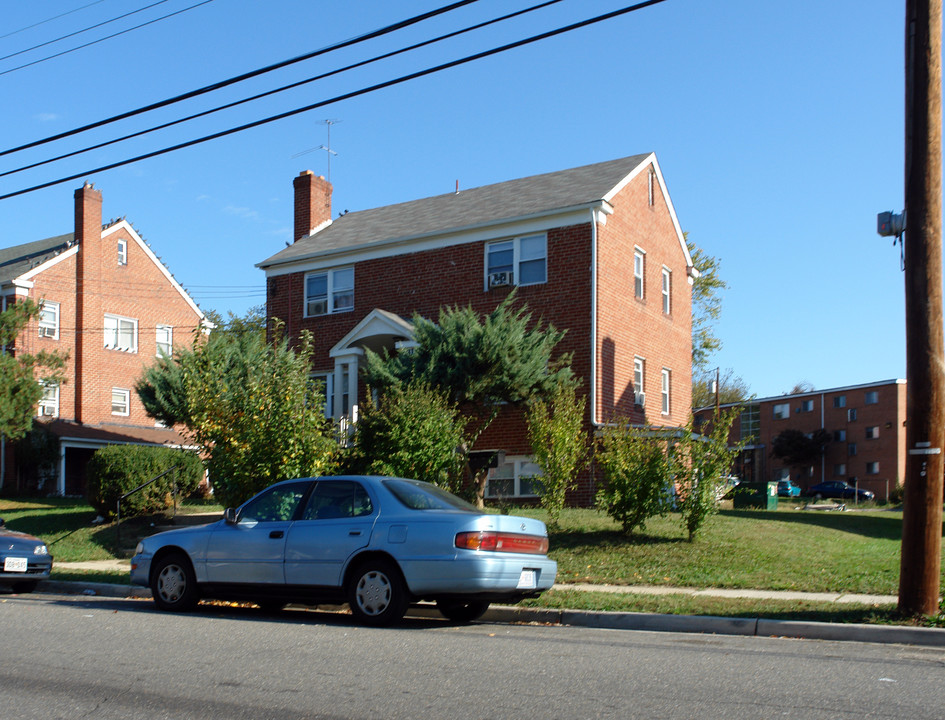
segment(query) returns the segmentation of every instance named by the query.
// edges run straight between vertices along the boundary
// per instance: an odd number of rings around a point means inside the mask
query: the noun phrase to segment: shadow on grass
[[[861,513],[817,511],[793,512],[776,512],[760,510],[720,510],[719,515],[725,517],[750,519],[778,523],[788,523],[826,528],[842,532],[851,533],[878,539],[899,540],[902,535],[902,521],[900,516],[887,516],[868,515]]]
[[[574,549],[584,547],[593,547],[597,549],[609,547],[623,547],[629,545],[639,546],[644,545],[671,545],[685,542],[685,538],[637,533],[629,536],[618,530],[599,530],[595,531],[579,530],[570,531],[566,530],[559,530],[549,532],[551,546],[556,549]]]

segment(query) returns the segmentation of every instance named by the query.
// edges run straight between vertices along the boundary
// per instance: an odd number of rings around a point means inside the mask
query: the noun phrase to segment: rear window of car
[[[482,512],[471,504],[447,491],[426,482],[397,478],[399,479],[387,479],[383,481],[384,486],[407,508],[415,510],[458,510],[476,513]]]

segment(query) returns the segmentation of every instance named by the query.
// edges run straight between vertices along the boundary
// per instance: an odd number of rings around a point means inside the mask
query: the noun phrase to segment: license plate
[[[27,572],[28,566],[27,558],[7,557],[4,561],[4,572]]]
[[[517,586],[518,589],[535,589],[537,586],[537,572],[533,569],[524,569],[521,573]]]

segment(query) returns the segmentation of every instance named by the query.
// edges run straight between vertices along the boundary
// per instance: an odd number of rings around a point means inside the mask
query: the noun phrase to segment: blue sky
[[[134,165],[87,175],[104,194],[104,217],[127,217],[203,308],[240,313],[264,301],[264,276],[255,266],[291,241],[293,177],[306,168],[327,175],[327,152],[305,152],[324,144],[330,118],[335,212],[380,206],[466,188],[655,150],[683,229],[720,263],[728,286],[717,331],[725,344],[711,364],[735,370],[758,396],[777,395],[805,380],[819,389],[905,376],[904,293],[898,246],[876,235],[876,212],[903,206],[903,3],[886,0],[797,0],[786,4],[745,0],[668,0],[660,4],[585,29]],[[447,0],[270,0],[217,0],[119,37],[12,72],[23,64],[196,4],[199,0],[169,0],[137,15],[58,43],[0,60],[0,124],[6,149],[320,48],[446,4]],[[504,24],[164,131],[0,179],[1,195],[326,99],[631,4],[623,0],[564,0],[557,5]],[[51,145],[0,158],[0,172],[314,75],[538,2],[534,0],[481,0],[440,18],[189,101]],[[72,231],[72,194],[86,177],[0,202],[0,245],[11,245]],[[2,57],[154,2],[103,0],[70,15],[0,39]],[[0,36],[79,7],[92,0],[52,0],[41,3],[6,3]]]

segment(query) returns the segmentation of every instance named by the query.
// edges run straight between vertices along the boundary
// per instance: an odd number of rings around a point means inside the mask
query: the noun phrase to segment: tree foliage
[[[744,402],[751,397],[750,389],[746,382],[730,368],[719,374],[718,389],[718,401],[720,405]],[[716,378],[715,370],[709,370],[693,376],[692,408],[701,408],[714,406],[716,402],[716,393],[713,388]]]
[[[0,345],[7,350],[0,353],[0,435],[8,439],[21,439],[31,428],[37,405],[43,394],[43,383],[60,384],[65,380],[62,373],[67,357],[65,353],[44,351],[33,354],[10,350],[15,347],[16,339],[31,321],[39,317],[41,307],[31,300],[27,299],[14,304],[0,314]]]
[[[361,415],[357,424],[351,469],[356,472],[414,478],[433,483],[453,492],[461,490],[464,459],[460,449],[466,442],[465,429],[466,423],[457,406],[447,398],[443,392],[422,381],[412,381],[402,387],[391,388],[379,397],[376,403],[369,398],[361,407]]]
[[[699,276],[694,279],[692,287],[692,362],[694,374],[706,370],[710,356],[722,347],[721,339],[716,335],[715,327],[721,315],[722,303],[721,292],[729,286],[720,276],[721,261],[705,252],[689,239],[687,232],[686,241],[694,266],[699,272]]]
[[[312,356],[311,335],[303,333],[297,348],[290,348],[285,338],[268,345],[259,332],[233,333],[214,333],[206,343],[197,338],[188,350],[176,350],[172,358],[159,358],[135,387],[149,415],[158,419],[182,423],[204,453],[214,493],[222,504],[236,505],[277,480],[321,474],[332,469],[338,445],[332,435],[332,425],[323,415],[324,399],[321,388],[309,378]]]
[[[808,466],[816,463],[820,458],[826,446],[832,439],[830,433],[823,429],[819,429],[809,436],[798,429],[785,429],[772,439],[772,456],[783,460],[790,466]]]
[[[620,420],[602,430],[596,460],[603,471],[606,481],[597,494],[597,506],[620,524],[626,535],[632,535],[635,530],[644,531],[646,522],[653,517],[665,516],[671,508],[673,491],[666,437],[653,427],[634,427],[624,420]]]
[[[560,514],[565,504],[567,492],[576,487],[576,472],[587,463],[589,451],[586,435],[582,432],[586,400],[585,396],[577,397],[576,383],[569,382],[558,385],[550,399],[538,399],[530,405],[526,417],[528,432],[535,462],[542,470],[540,481],[540,502],[549,513],[551,526],[557,526]]]

